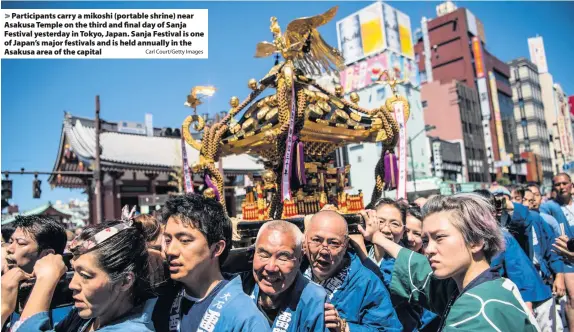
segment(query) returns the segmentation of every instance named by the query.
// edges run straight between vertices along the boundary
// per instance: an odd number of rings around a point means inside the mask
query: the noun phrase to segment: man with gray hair
[[[344,218],[338,213],[334,211],[321,211],[313,216],[308,223],[305,234],[305,245],[309,267],[305,272],[306,277],[323,286],[327,293],[328,302],[325,306],[325,314],[326,326],[332,331],[338,332],[355,331],[401,331],[402,326],[393,307],[389,293],[377,274],[363,264],[360,258],[349,246],[348,226]]]
[[[300,267],[303,255],[303,234],[296,225],[282,220],[268,221],[261,227],[256,238],[252,273],[255,283],[252,287],[244,287],[245,292],[249,293],[259,309],[268,320],[272,331],[329,331],[325,326],[324,304],[326,300],[326,292],[322,287],[306,279],[300,272]]]

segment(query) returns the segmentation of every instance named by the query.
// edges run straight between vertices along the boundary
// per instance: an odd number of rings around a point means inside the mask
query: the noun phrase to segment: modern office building
[[[542,99],[542,94],[539,79],[539,75],[537,66],[526,58],[521,57],[510,62],[511,72],[511,76],[510,80],[512,88],[514,108],[514,116],[515,120],[518,125],[515,132],[518,139],[519,152],[532,152],[541,158],[542,176],[546,185],[550,185],[553,173],[552,162],[552,156],[553,152],[550,148],[550,134],[544,113],[545,106]]]
[[[556,121],[555,125],[557,137],[555,135],[555,147],[559,145],[559,151],[557,148],[557,162],[558,170],[561,171],[564,169],[564,165],[574,160],[574,138],[572,130],[572,122],[568,102],[568,97],[558,82],[553,85],[556,116]]]
[[[486,161],[486,151],[484,141],[484,135],[480,110],[480,105],[476,91],[456,79],[449,82],[434,81],[425,83],[422,90],[422,101],[425,124],[437,127],[430,133],[436,138],[447,142],[462,144],[461,167],[462,182],[490,182],[490,177]],[[433,160],[448,158],[438,156],[433,152]]]
[[[483,135],[480,139],[484,141],[485,155],[483,160],[490,177],[489,182],[506,173],[511,173],[513,161],[512,151],[516,148],[516,139],[511,135],[506,137],[504,127],[511,129],[513,125],[513,121],[509,66],[498,59],[487,50],[483,24],[468,9],[456,7],[450,0],[437,7],[437,17],[432,19],[423,18],[421,22],[421,33],[415,44],[415,58],[420,72],[423,94],[426,87],[425,82],[430,83],[437,81],[441,84],[451,84],[455,80],[468,87],[477,94],[479,103],[478,114],[480,118]]]
[[[568,99],[559,84],[555,84],[553,77],[549,71],[545,53],[543,37],[537,36],[528,39],[530,59],[538,68],[540,89],[544,106],[544,115],[549,136],[549,145],[552,162],[552,172],[563,172],[564,165],[574,159],[574,143],[572,137],[572,124],[569,110],[568,109]]]
[[[405,14],[382,2],[375,2],[339,20],[336,25],[339,47],[346,61],[346,68],[340,72],[340,83],[346,95],[355,92],[360,97],[359,106],[369,109],[378,108],[393,94],[390,87],[379,82],[380,76],[385,71],[404,82],[398,86],[398,93],[408,99],[410,106],[410,115],[406,123],[406,134],[404,138],[407,158],[407,182],[404,187],[409,194],[415,187],[412,180],[419,182],[431,176],[429,143],[425,126],[421,101],[420,82],[416,64],[410,18]],[[365,143],[348,145],[346,153],[339,153],[337,157],[348,158],[351,165],[350,183],[354,191],[362,189],[365,202],[370,201],[374,178],[374,169],[383,151],[381,144]],[[422,184],[416,187],[418,191],[424,188]],[[394,193],[385,193],[393,198]],[[399,147],[394,151],[399,155]],[[412,149],[412,156],[408,151]]]

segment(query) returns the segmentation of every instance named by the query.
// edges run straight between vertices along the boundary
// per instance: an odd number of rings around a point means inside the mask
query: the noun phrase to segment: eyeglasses
[[[382,229],[386,226],[388,225],[391,229],[392,230],[402,230],[403,226],[399,221],[393,220],[385,220],[379,219],[379,225],[380,229]]]
[[[310,239],[309,244],[310,245],[316,248],[319,247],[326,247],[329,249],[334,251],[339,249],[342,248],[345,244],[335,239],[323,239],[318,237],[314,237]]]

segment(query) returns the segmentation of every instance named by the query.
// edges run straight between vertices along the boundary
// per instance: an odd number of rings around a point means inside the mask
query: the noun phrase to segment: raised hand
[[[361,225],[357,226],[359,230],[363,236],[367,241],[372,242],[372,239],[375,233],[379,231],[379,221],[374,210],[364,210],[359,213],[365,221],[365,228]]]

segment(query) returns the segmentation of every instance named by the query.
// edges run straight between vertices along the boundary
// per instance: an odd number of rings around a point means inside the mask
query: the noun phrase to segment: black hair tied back
[[[148,254],[144,229],[142,223],[131,219],[131,227],[126,228],[102,242],[98,244],[91,250],[96,256],[100,267],[108,274],[111,281],[115,282],[125,277],[131,272],[134,276],[134,283],[132,288],[134,299],[134,304],[137,305],[146,300],[150,295],[151,290],[148,271]],[[99,232],[111,227],[124,223],[125,221],[114,220],[105,222],[85,229],[80,235],[78,240],[85,240],[89,239]]]

